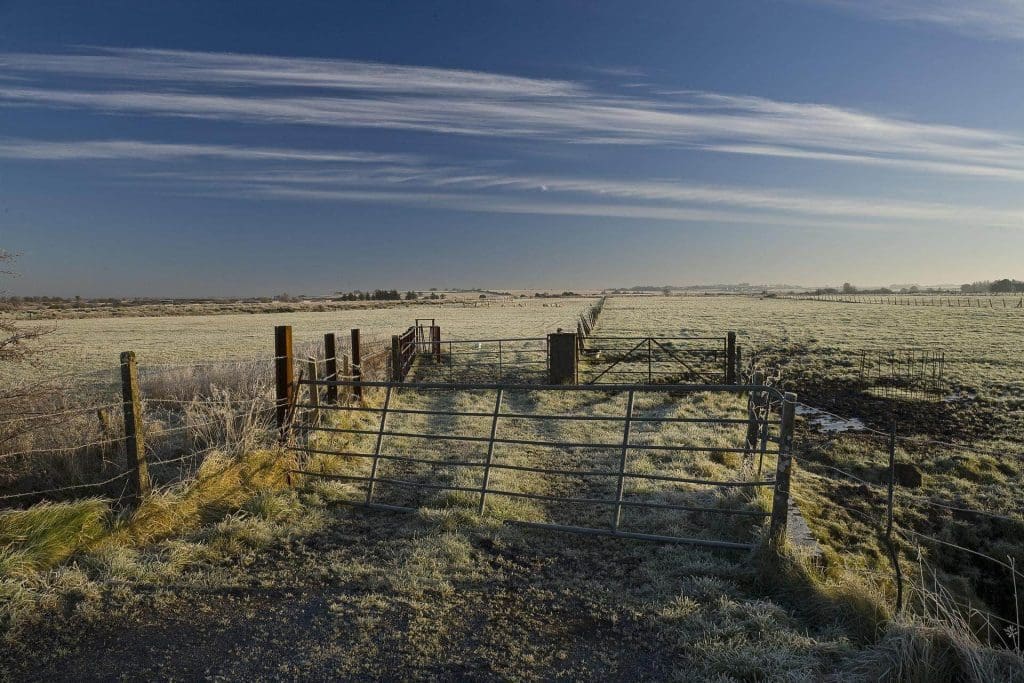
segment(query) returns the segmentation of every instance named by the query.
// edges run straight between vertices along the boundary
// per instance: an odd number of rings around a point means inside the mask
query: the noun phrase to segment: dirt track
[[[741,675],[791,665],[808,673],[826,671],[843,646],[806,637],[806,628],[784,608],[751,595],[747,558],[716,555],[649,543],[572,537],[571,549],[564,535],[536,531],[493,534],[429,529],[416,517],[339,509],[326,531],[260,552],[250,566],[213,568],[173,586],[131,587],[141,598],[125,605],[114,597],[86,622],[73,618],[37,631],[24,651],[5,654],[6,676],[17,680],[368,679],[638,679],[703,678],[718,669]],[[769,661],[776,655],[759,639],[768,636],[798,643],[803,652],[790,664]],[[666,611],[665,591],[683,599],[687,608]],[[738,638],[757,648],[737,654]],[[720,637],[732,641],[723,650],[714,646]]]

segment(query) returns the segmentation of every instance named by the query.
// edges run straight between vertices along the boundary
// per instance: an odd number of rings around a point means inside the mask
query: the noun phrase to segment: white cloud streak
[[[403,167],[385,165],[321,170],[288,169],[207,173],[200,176],[175,172],[156,174],[157,180],[193,183],[220,196],[304,200],[398,203],[478,212],[619,217],[644,219],[800,226],[826,230],[838,228],[895,228],[971,227],[1024,229],[1024,209],[996,209],[940,203],[867,199],[773,189],[688,184],[674,181],[478,173],[451,167]]]
[[[583,144],[675,146],[716,152],[803,160],[814,163],[851,164],[1020,182],[1024,177],[1024,134],[912,121],[827,105],[776,101],[767,98],[689,91],[652,93],[644,97],[613,96],[572,82],[423,67],[398,66],[351,61],[145,50],[106,50],[100,54],[70,55],[0,54],[0,71],[21,80],[0,80],[0,105],[88,109],[111,114],[181,117],[263,124],[297,124],[350,128],[370,128]],[[76,88],[55,86],[41,81],[75,78]]]
[[[1024,39],[1024,4],[1019,0],[804,0],[816,4],[832,6],[887,21],[916,23],[941,26],[961,33],[988,38],[1018,40]]]
[[[391,154],[357,151],[322,151],[291,148],[270,148],[204,144],[157,143],[135,140],[51,141],[0,138],[0,158],[58,161],[93,160],[121,160],[166,161],[194,159],[218,159],[244,161],[289,161],[335,163],[414,163],[419,159],[415,155]]]

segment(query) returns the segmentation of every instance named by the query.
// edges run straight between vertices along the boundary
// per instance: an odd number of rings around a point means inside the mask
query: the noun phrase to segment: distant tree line
[[[922,292],[935,293],[946,293],[954,290],[939,288],[923,288],[917,285],[870,288],[859,288],[848,282],[838,288],[832,287],[815,289],[813,294],[852,294],[875,295],[898,294],[913,294]],[[1024,293],[1024,281],[1009,279],[1001,279],[993,281],[981,281],[960,285],[959,292],[967,294],[975,294]]]
[[[1024,281],[1020,281],[1011,279],[999,279],[1001,280],[976,282],[969,284],[965,284],[961,286],[961,292],[966,293],[1024,293]]]
[[[404,295],[396,289],[389,290],[377,289],[370,292],[357,290],[350,292],[338,292],[335,300],[344,301],[386,301],[415,300],[419,298],[418,294],[414,291],[407,291]]]

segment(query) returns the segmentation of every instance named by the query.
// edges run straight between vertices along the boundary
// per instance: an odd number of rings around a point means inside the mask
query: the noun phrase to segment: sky
[[[258,296],[381,288],[595,288],[650,284],[750,283],[825,284],[956,283],[1024,274],[1024,0],[715,0],[707,2],[486,1],[472,2],[88,2],[0,0],[0,248],[17,253],[19,276],[0,284],[10,294],[76,296]]]

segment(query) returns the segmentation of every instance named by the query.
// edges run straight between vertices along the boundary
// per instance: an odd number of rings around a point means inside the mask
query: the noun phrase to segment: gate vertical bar
[[[788,515],[789,495],[792,461],[793,434],[795,423],[795,408],[797,397],[795,393],[787,392],[784,396],[782,404],[782,415],[773,500],[769,536],[769,545],[775,548],[781,548],[785,540]]]
[[[612,520],[612,529],[613,533],[617,532],[620,524],[621,516],[622,503],[624,492],[624,486],[625,472],[629,445],[634,403],[634,390],[629,390],[627,397],[627,401],[626,414],[624,422],[623,439],[620,455],[619,471],[618,475],[616,493],[616,505],[614,509]]]
[[[318,370],[316,358],[310,357],[307,360],[307,376],[311,383],[308,386],[308,397],[310,404],[309,425],[314,427],[319,423],[320,417],[319,384],[317,384],[318,380]]]
[[[482,515],[485,509],[486,498],[488,491],[490,470],[493,457],[496,434],[503,397],[503,389],[498,388],[497,392],[486,456],[481,489],[481,494],[477,513]]]
[[[648,379],[648,383],[653,383],[652,368],[652,341],[649,337],[647,340],[647,351]]]
[[[389,385],[386,390],[374,451],[366,498],[366,503],[371,504],[374,491],[376,475],[378,467],[381,448],[385,430],[386,430],[386,421],[393,387]]]
[[[736,333],[730,330],[727,335],[726,348],[726,365],[725,384],[736,384]]]
[[[761,403],[762,392],[754,390],[750,392],[748,399],[748,423],[745,443],[744,448],[744,458],[745,464],[748,459],[752,457],[754,451],[757,447],[758,437],[760,431],[759,416],[759,410]],[[752,384],[756,386],[762,385],[764,381],[763,373],[759,372],[755,372],[752,378]]]
[[[363,389],[360,383],[362,379],[360,340],[360,329],[354,328],[350,331],[351,337],[351,349],[352,379],[356,382],[352,387],[352,393],[354,398],[361,401],[363,396]]]

